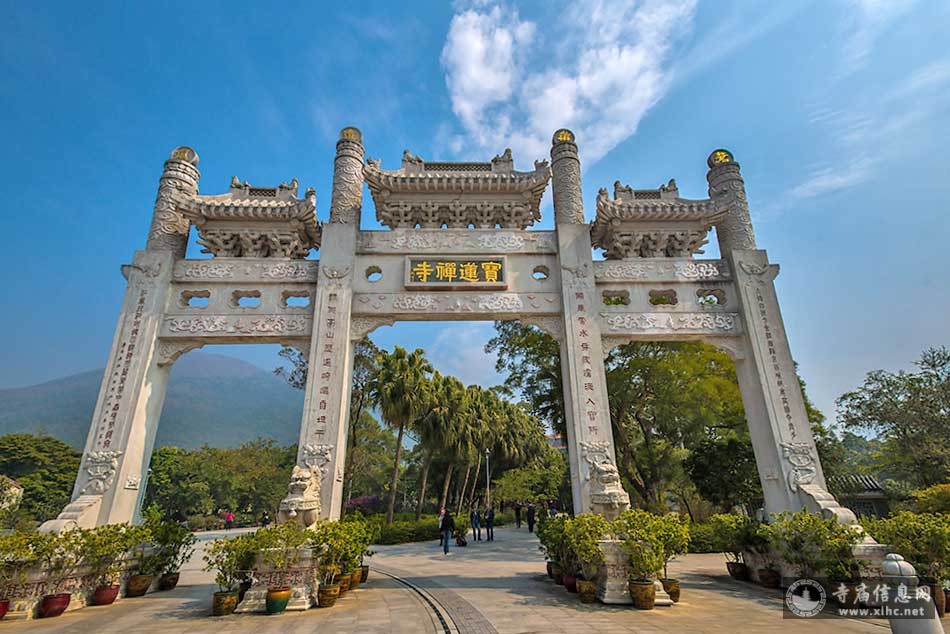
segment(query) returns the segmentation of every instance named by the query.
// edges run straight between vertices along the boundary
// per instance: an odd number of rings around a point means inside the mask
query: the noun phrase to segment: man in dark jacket
[[[493,541],[493,529],[495,514],[493,506],[490,506],[485,514],[486,536],[487,541]]]
[[[470,520],[473,533],[473,541],[481,541],[481,512],[477,506],[472,509],[470,516]]]
[[[516,528],[521,528],[521,517],[522,505],[520,501],[516,501],[514,507]]]
[[[526,519],[527,521],[529,533],[534,533],[535,515],[536,511],[535,507],[533,503],[529,503],[527,509]]]
[[[440,525],[440,530],[442,537],[442,542],[445,556],[449,555],[449,543],[452,537],[452,534],[455,528],[455,523],[450,511],[446,509],[444,516],[442,518]]]

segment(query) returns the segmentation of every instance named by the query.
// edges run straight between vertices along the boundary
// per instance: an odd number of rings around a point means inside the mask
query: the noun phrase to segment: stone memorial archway
[[[636,190],[616,182],[612,196],[600,189],[594,223],[584,223],[580,163],[573,133],[564,129],[554,133],[550,162],[536,161],[532,172],[516,172],[510,150],[486,162],[428,162],[405,151],[400,170],[384,170],[379,160],[365,160],[361,131],[348,126],[337,143],[329,223],[318,224],[314,189],[298,197],[298,182],[260,188],[234,178],[226,195],[198,195],[198,155],[188,147],[177,148],[165,163],[146,247],[121,269],[129,282],[70,505],[45,530],[130,521],[138,509],[171,364],[186,351],[217,343],[278,343],[296,347],[310,356],[297,464],[280,515],[307,522],[317,517],[337,518],[341,506],[353,343],[379,326],[403,320],[521,320],[546,330],[560,342],[574,511],[614,515],[630,505],[617,474],[605,384],[604,350],[632,340],[702,340],[727,350],[735,362],[768,512],[803,508],[855,520],[827,491],[792,360],[773,284],[778,269],[756,245],[739,165],[727,150],[715,150],[708,159],[709,199],[681,199],[674,181],[652,190]],[[556,230],[530,231],[549,179],[552,183]],[[363,184],[368,184],[383,231],[360,230]],[[695,259],[712,227],[717,229],[721,259]],[[184,259],[191,225],[211,259]],[[592,247],[602,249],[607,260],[592,259]],[[320,261],[303,259],[316,247]]]

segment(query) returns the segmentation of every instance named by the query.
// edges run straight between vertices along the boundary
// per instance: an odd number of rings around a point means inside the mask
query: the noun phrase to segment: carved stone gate
[[[234,178],[226,195],[198,195],[198,155],[188,147],[177,148],[165,163],[146,247],[121,269],[129,282],[70,505],[45,530],[130,521],[138,509],[171,365],[182,353],[212,343],[277,343],[296,347],[310,356],[297,462],[281,517],[338,517],[341,506],[353,343],[379,326],[405,320],[519,320],[539,327],[560,341],[574,510],[615,514],[630,504],[616,473],[603,360],[610,347],[634,340],[701,340],[722,348],[734,358],[768,512],[806,507],[853,522],[853,516],[827,493],[772,282],[779,270],[756,246],[739,166],[727,150],[715,150],[708,159],[709,199],[681,199],[674,181],[653,190],[637,190],[615,183],[613,196],[600,189],[594,223],[584,223],[580,163],[573,133],[564,129],[554,133],[550,163],[537,161],[532,172],[515,172],[510,150],[486,162],[429,162],[405,152],[399,170],[384,170],[378,160],[365,160],[361,131],[348,126],[337,143],[329,223],[318,224],[314,189],[298,198],[298,182],[260,188]],[[556,230],[531,232],[548,180],[552,181]],[[360,230],[363,184],[368,184],[383,231]],[[696,259],[711,227],[716,227],[721,259]],[[192,224],[211,259],[184,259]],[[603,250],[606,260],[594,261],[591,247]],[[320,261],[303,259],[318,248]]]

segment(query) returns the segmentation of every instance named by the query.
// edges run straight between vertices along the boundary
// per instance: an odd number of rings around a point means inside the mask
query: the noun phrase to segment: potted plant
[[[311,543],[320,550],[319,559],[319,572],[321,583],[318,592],[318,603],[320,607],[333,607],[340,593],[340,586],[335,580],[340,571],[340,561],[344,554],[343,537],[339,522],[326,521],[319,523],[308,531],[312,534]]]
[[[551,559],[552,565],[552,577],[555,583],[559,585],[564,585],[565,561],[567,559],[566,550],[566,542],[564,533],[564,529],[566,518],[562,517],[548,518],[545,523],[546,527],[545,532],[547,543],[545,547],[548,555]]]
[[[204,571],[215,571],[215,582],[218,586],[219,590],[213,594],[212,609],[212,616],[222,616],[233,613],[239,601],[238,585],[243,578],[246,571],[249,557],[253,557],[256,547],[253,534],[246,534],[231,538],[224,537],[213,540],[207,549],[203,557],[206,565]]]
[[[377,553],[369,548],[370,545],[377,542],[380,537],[381,531],[381,525],[375,522],[365,522],[366,532],[366,549],[360,554],[360,567],[361,573],[360,582],[363,583],[367,582],[370,567],[365,562],[365,558],[374,556]]]
[[[596,599],[596,593],[597,587],[596,578],[600,569],[605,563],[604,555],[598,542],[606,537],[609,531],[609,522],[602,516],[598,514],[582,514],[577,516],[565,526],[565,536],[572,553],[572,557],[577,564],[582,576],[576,580],[577,591],[580,599],[583,603],[594,603]]]
[[[655,516],[652,523],[652,529],[655,539],[661,544],[663,556],[663,576],[660,580],[664,589],[674,603],[679,601],[681,593],[680,580],[669,578],[668,573],[668,563],[678,555],[685,554],[688,549],[690,537],[689,525],[682,517],[674,513],[668,513],[660,516]]]
[[[562,528],[562,542],[560,560],[562,572],[562,578],[565,589],[570,593],[577,593],[577,572],[579,565],[574,550],[573,551],[570,535],[574,519],[570,518],[565,518]]]
[[[198,540],[186,526],[180,523],[171,521],[161,521],[156,524],[152,531],[152,538],[157,550],[157,554],[160,560],[158,590],[163,591],[174,589],[177,585],[180,578],[181,567],[189,560],[194,552],[194,545]]]
[[[745,551],[753,553],[759,566],[756,570],[757,577],[761,586],[768,588],[779,588],[781,584],[781,573],[775,557],[775,552],[772,546],[771,527],[768,523],[757,522],[744,531],[744,536],[740,540]]]
[[[276,573],[284,573],[299,561],[301,548],[306,544],[310,537],[307,531],[298,523],[290,521],[275,526],[261,529],[257,531],[257,542],[263,563]],[[267,590],[265,605],[267,614],[278,614],[284,611],[291,597],[291,587],[287,585],[271,585]]]
[[[539,541],[539,549],[543,554],[545,558],[547,576],[552,579],[554,578],[553,569],[553,553],[551,549],[551,544],[549,534],[547,528],[549,523],[547,517],[542,515],[536,529],[536,534]]]
[[[82,559],[90,567],[94,582],[95,589],[90,597],[90,603],[97,606],[113,604],[120,590],[119,579],[125,557],[138,542],[141,535],[141,529],[124,524],[108,524],[80,532]]]
[[[33,546],[44,566],[44,572],[52,582],[53,593],[43,596],[37,609],[41,618],[60,616],[70,604],[71,593],[62,591],[67,578],[74,573],[81,557],[82,536],[79,529],[59,533],[37,534],[31,535]]]
[[[750,578],[749,569],[744,560],[744,541],[741,536],[748,530],[748,524],[753,523],[751,519],[731,514],[718,514],[710,517],[719,550],[726,556],[727,560],[726,566],[730,576],[734,579],[747,582]]]
[[[783,559],[799,577],[815,577],[824,568],[823,549],[830,536],[830,527],[835,520],[826,520],[819,515],[811,513],[806,509],[793,513],[787,510],[779,514],[773,514],[770,531],[771,544],[774,549],[781,554]]]
[[[654,608],[656,592],[654,580],[662,567],[665,558],[660,544],[632,537],[628,537],[624,542],[624,547],[628,555],[628,589],[634,605],[637,609],[649,610]]]

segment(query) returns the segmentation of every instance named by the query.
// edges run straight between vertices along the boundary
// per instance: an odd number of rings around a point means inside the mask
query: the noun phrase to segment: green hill
[[[303,402],[303,392],[292,388],[269,372],[236,358],[197,351],[187,354],[174,364],[155,445],[170,445],[191,448],[206,444],[213,446],[235,446],[258,437],[272,438],[284,445],[297,442]],[[0,389],[0,435],[11,433],[45,433],[60,439],[80,450],[84,444],[104,370],[95,370],[24,388]]]

